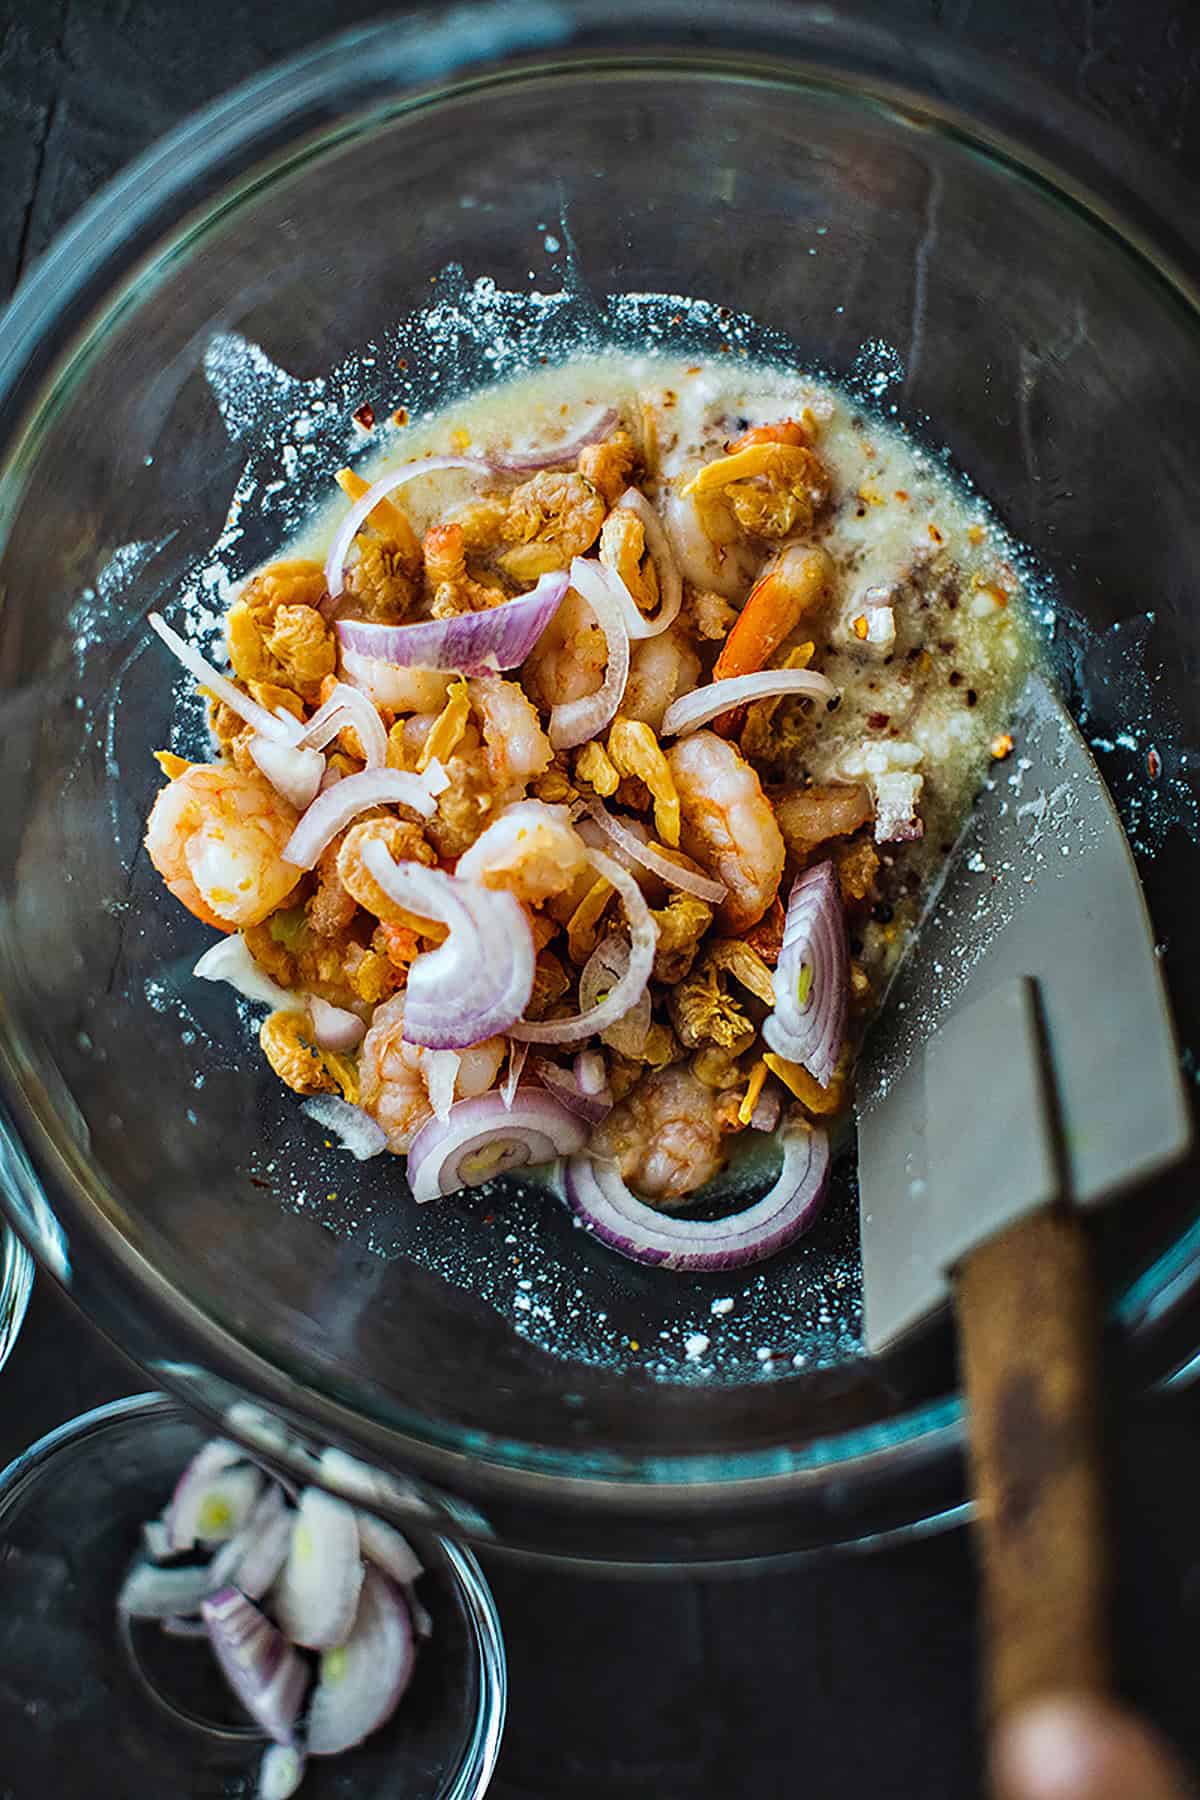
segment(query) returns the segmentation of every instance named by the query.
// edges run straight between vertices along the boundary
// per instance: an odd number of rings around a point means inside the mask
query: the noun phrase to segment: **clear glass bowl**
[[[516,1188],[413,1209],[392,1163],[355,1164],[323,1151],[247,1041],[227,993],[186,978],[208,934],[162,896],[138,845],[157,774],[150,757],[178,719],[173,676],[143,617],[198,582],[221,534],[235,578],[268,554],[357,442],[349,414],[367,398],[381,420],[584,342],[787,358],[825,368],[968,470],[1039,564],[1065,689],[1095,741],[1136,843],[1185,1045],[1200,1019],[1200,968],[1190,921],[1200,847],[1191,744],[1200,736],[1194,478],[1200,435],[1200,346],[1184,205],[1065,104],[960,55],[795,8],[647,0],[633,42],[624,8],[507,4],[359,31],[241,90],[155,150],[84,214],[19,295],[0,332],[0,985],[0,1080],[11,1113],[9,1213],[88,1312],[163,1383],[217,1416],[248,1397],[284,1415],[297,1444],[336,1444],[408,1474],[445,1522],[536,1554],[663,1562],[792,1553],[958,1515],[962,1427],[948,1333],[935,1327],[910,1355],[875,1365],[861,1351],[852,1172],[820,1227],[788,1257],[733,1279],[686,1279],[628,1266],[573,1231],[561,1210]],[[1123,1367],[1142,1379],[1197,1348],[1185,1302],[1199,1269],[1194,1169],[1102,1227]],[[688,1365],[684,1344],[697,1331],[713,1340],[708,1369]]]
[[[34,1268],[33,1260],[23,1243],[6,1226],[0,1226],[0,1370],[4,1366],[17,1340],[26,1312],[33,1284]]]
[[[181,1470],[208,1434],[167,1396],[144,1393],[88,1412],[46,1436],[0,1473],[0,1630],[0,1733],[6,1746],[6,1779],[13,1794],[49,1793],[59,1800],[93,1800],[93,1796],[251,1796],[256,1790],[257,1766],[267,1742],[228,1694],[204,1645],[165,1637],[156,1625],[123,1625],[116,1616],[115,1595],[140,1546],[141,1524],[161,1511]],[[488,1789],[499,1752],[506,1705],[506,1671],[500,1627],[491,1594],[471,1552],[426,1532],[413,1541],[425,1569],[418,1591],[434,1625],[410,1687],[392,1721],[359,1749],[337,1758],[311,1759],[300,1793],[312,1800],[402,1793],[416,1800],[478,1800]]]

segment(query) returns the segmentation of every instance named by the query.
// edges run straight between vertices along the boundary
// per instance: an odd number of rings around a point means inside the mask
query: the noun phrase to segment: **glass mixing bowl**
[[[204,1428],[164,1394],[142,1394],[110,1403],[58,1427],[0,1472],[0,1655],[5,1677],[0,1702],[9,1795],[50,1792],[59,1800],[186,1794],[193,1800],[246,1800],[258,1790],[257,1771],[267,1741],[217,1675],[207,1645],[165,1636],[155,1623],[119,1619],[115,1595],[140,1548],[143,1523],[159,1515],[182,1469],[206,1440]],[[493,1598],[473,1555],[428,1531],[413,1538],[424,1572],[416,1592],[431,1621],[411,1685],[392,1720],[357,1749],[332,1758],[311,1758],[300,1791],[311,1800],[361,1800],[400,1792],[414,1800],[480,1800],[492,1781],[503,1731],[507,1686],[503,1643]]]
[[[285,1419],[287,1454],[332,1444],[412,1477],[405,1507],[532,1554],[646,1563],[788,1554],[959,1516],[961,1421],[948,1334],[940,1327],[886,1365],[862,1355],[852,1171],[818,1229],[786,1258],[734,1277],[685,1279],[627,1265],[572,1229],[565,1211],[513,1184],[416,1210],[389,1160],[361,1166],[322,1146],[253,1050],[227,991],[188,980],[208,933],[163,896],[138,846],[158,775],[150,756],[194,710],[143,617],[220,600],[214,542],[232,579],[268,556],[363,438],[350,416],[367,399],[381,421],[588,342],[707,355],[781,356],[822,367],[969,471],[1041,570],[1040,611],[1071,702],[1096,744],[1136,844],[1185,1045],[1200,1020],[1200,963],[1191,936],[1198,731],[1195,471],[1200,453],[1200,337],[1179,199],[1162,199],[1084,116],[967,60],[793,9],[655,2],[628,15],[585,4],[504,5],[370,27],[245,87],[153,151],[86,212],[27,283],[0,331],[0,1073],[9,1114],[4,1190],[12,1219],[85,1310],[163,1383],[213,1415]],[[1184,1308],[1198,1269],[1194,1169],[1102,1224],[1121,1369],[1153,1376],[1196,1348]]]

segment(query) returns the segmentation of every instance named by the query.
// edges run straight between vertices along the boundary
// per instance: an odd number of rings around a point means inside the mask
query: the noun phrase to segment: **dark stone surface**
[[[505,1800],[571,1795],[580,1800],[710,1800],[717,1796],[839,1796],[839,1800],[965,1800],[981,1791],[974,1714],[973,1574],[963,1535],[784,1575],[722,1583],[603,1584],[490,1567],[505,1624],[512,1678],[510,1725],[496,1791]],[[0,25],[0,296],[8,290],[80,204],[126,161],[192,108],[286,53],[380,9],[312,1],[142,6],[126,0],[2,0]],[[1182,0],[892,0],[888,6],[846,2],[845,13],[934,28],[1040,73],[1191,175],[1200,177],[1200,20]],[[1200,1404],[1184,1396],[1127,1407],[1116,1424],[1121,1675],[1126,1692],[1200,1761],[1196,1634],[1200,1613],[1200,1569],[1194,1524],[1200,1485]],[[90,1329],[45,1281],[39,1281],[24,1333],[0,1384],[0,1462],[78,1410],[146,1385],[137,1371]],[[22,1782],[20,1745],[0,1748],[0,1788],[16,1800],[32,1800]]]

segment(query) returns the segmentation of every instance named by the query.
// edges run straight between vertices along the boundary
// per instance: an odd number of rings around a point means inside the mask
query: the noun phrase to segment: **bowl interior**
[[[541,67],[353,111],[243,169],[164,237],[75,334],[3,472],[0,634],[0,1037],[15,1104],[67,1241],[101,1242],[120,1263],[131,1312],[178,1319],[180,1302],[302,1385],[409,1439],[535,1470],[656,1480],[778,1472],[912,1435],[953,1380],[938,1334],[915,1360],[881,1368],[862,1355],[852,1158],[824,1221],[787,1256],[736,1277],[687,1278],[634,1268],[592,1244],[551,1200],[513,1184],[416,1210],[389,1159],[361,1166],[327,1148],[259,1060],[229,992],[188,980],[209,933],[163,898],[139,842],[158,776],[150,752],[200,730],[143,618],[188,590],[216,613],[228,585],[276,550],[362,439],[349,415],[366,398],[382,420],[584,346],[781,359],[825,370],[966,470],[1028,555],[1051,654],[1102,760],[1139,856],[1184,1044],[1196,1038],[1200,969],[1185,923],[1196,867],[1197,656],[1194,471],[1200,451],[1200,342],[1192,309],[1129,245],[1044,183],[955,132],[812,79],[669,58]],[[1147,1209],[1107,1222],[1115,1296],[1168,1249],[1189,1259],[1193,1204],[1180,1177]],[[704,1368],[685,1354],[695,1333],[711,1339]]]

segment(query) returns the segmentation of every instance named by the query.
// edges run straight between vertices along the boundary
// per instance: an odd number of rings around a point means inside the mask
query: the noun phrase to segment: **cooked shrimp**
[[[523,685],[535,703],[546,712],[556,705],[583,698],[601,687],[606,670],[608,653],[606,639],[592,608],[574,589],[570,589],[520,671]],[[649,639],[646,643],[658,643],[660,639]]]
[[[636,451],[630,433],[618,429],[609,440],[583,448],[578,457],[578,473],[592,484],[609,506],[613,506],[627,485],[636,459]]]
[[[542,773],[552,761],[553,751],[532,704],[518,683],[493,675],[474,677],[468,683],[472,707],[482,728],[484,759],[492,788],[498,797],[505,800],[518,797],[532,778]]]
[[[482,834],[459,861],[456,872],[459,876],[474,878],[490,888],[505,888],[529,904],[538,904],[572,886],[588,867],[586,846],[570,822],[566,806],[551,806],[537,800],[524,800],[508,807]]]
[[[403,1040],[404,993],[399,993],[377,1007],[359,1053],[360,1103],[384,1129],[391,1152],[406,1153],[420,1128],[434,1115],[429,1095],[430,1051]],[[507,1050],[507,1039],[494,1036],[460,1053],[454,1087],[454,1098],[474,1097],[488,1091],[495,1083]]]
[[[361,1047],[358,1061],[361,1106],[382,1126],[392,1153],[406,1153],[420,1128],[434,1116],[429,1097],[421,1047],[403,1041],[404,994],[400,992],[377,1008]]]
[[[584,553],[596,539],[605,516],[606,504],[591,482],[580,474],[542,471],[515,489],[510,496],[504,537],[514,546],[499,559],[507,572],[519,580],[532,580],[552,570],[566,567],[573,556]]]
[[[695,497],[672,494],[665,504],[664,521],[681,573],[694,587],[715,592],[728,599],[741,599],[754,576],[755,559],[752,552],[741,537],[731,514],[717,504],[704,504]]]
[[[686,1068],[673,1066],[643,1076],[592,1135],[590,1149],[598,1158],[615,1160],[622,1178],[646,1200],[665,1209],[679,1204],[720,1170],[723,1160],[722,1142],[708,1089]]]
[[[681,845],[705,870],[726,884],[729,892],[718,913],[719,924],[729,933],[743,933],[759,921],[776,895],[784,869],[785,845],[773,811],[755,772],[735,747],[713,733],[702,729],[675,743],[667,755],[676,786],[682,813]]]
[[[462,524],[454,522],[432,526],[426,531],[423,543],[426,585],[430,598],[430,615],[438,619],[453,617],[466,612],[485,610],[504,601],[507,597],[502,588],[477,581],[468,573],[466,563],[466,537]]]
[[[810,529],[816,512],[828,502],[831,478],[819,456],[805,445],[775,441],[754,443],[702,466],[682,491],[682,497],[696,498],[703,510],[718,493],[744,532],[777,540]]]
[[[433,922],[416,920],[410,912],[391,899],[364,865],[364,850],[369,843],[381,842],[394,862],[414,861],[432,867],[437,859],[418,824],[381,814],[356,822],[347,831],[336,853],[336,874],[342,890],[356,902],[381,920],[422,928]],[[428,934],[439,937],[443,934],[439,927]]]
[[[684,628],[677,623],[657,636],[637,641],[632,647],[630,671],[621,707],[624,717],[647,724],[655,732],[660,730],[665,712],[674,699],[694,688],[699,678],[701,665]]]
[[[193,765],[159,793],[148,820],[144,843],[151,860],[174,896],[202,921],[226,930],[255,925],[272,913],[295,887],[303,872],[281,856],[300,815],[257,771],[245,772],[227,764]]]

